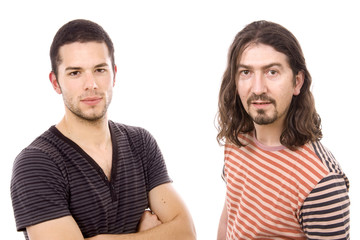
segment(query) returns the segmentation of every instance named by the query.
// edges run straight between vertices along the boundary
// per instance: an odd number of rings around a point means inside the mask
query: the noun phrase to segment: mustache
[[[274,99],[270,97],[264,93],[260,95],[257,95],[253,93],[249,98],[248,97],[247,104],[250,105],[253,101],[257,101],[258,100],[270,102],[270,103],[275,104],[275,99]]]

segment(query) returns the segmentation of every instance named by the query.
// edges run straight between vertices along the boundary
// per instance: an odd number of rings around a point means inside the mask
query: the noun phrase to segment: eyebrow
[[[83,69],[80,67],[70,67],[72,66],[68,67],[64,70],[66,71],[70,71],[79,70]],[[93,67],[95,68],[108,67],[110,66],[106,63],[100,63],[102,64],[98,64]]]
[[[264,66],[261,67],[261,69],[265,69],[270,68],[276,66],[282,68],[283,68],[283,65],[280,63],[272,63],[268,64]],[[246,69],[253,69],[253,67],[249,65],[241,64],[237,64],[237,69],[241,68]]]
[[[67,71],[79,70],[82,68],[78,67],[68,67],[64,70]]]
[[[104,67],[108,67],[110,66],[106,63],[100,63],[102,64],[95,65],[94,68]]]

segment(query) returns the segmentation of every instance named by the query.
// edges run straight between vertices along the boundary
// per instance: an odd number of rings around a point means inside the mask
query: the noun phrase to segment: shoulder
[[[43,158],[51,154],[52,148],[54,148],[54,143],[53,145],[52,141],[55,136],[51,133],[50,127],[50,129],[46,131],[35,139],[34,141],[21,151],[18,155],[15,160],[15,163],[19,161],[21,162],[25,159],[30,158],[30,159],[37,158]]]
[[[329,176],[337,176],[342,179],[345,183],[346,187],[349,188],[349,181],[342,169],[339,163],[335,158],[333,154],[330,151],[330,150],[325,147],[320,141],[316,141],[311,143],[311,147],[312,147],[314,152],[319,159],[327,170],[328,170],[329,174]]]
[[[21,151],[14,161],[12,176],[10,186],[10,191],[17,228],[20,231],[24,231],[26,227],[54,218],[65,216],[70,214],[67,208],[68,186],[68,181],[65,164],[63,164],[61,154],[65,154],[63,150],[59,149],[60,141],[50,129],[37,138],[27,147]]]
[[[29,145],[20,152],[16,157],[13,166],[13,176],[15,177],[25,172],[31,172],[35,173],[38,171],[47,171],[51,169],[62,169],[61,164],[61,155],[63,151],[59,140],[52,130],[53,126],[46,131],[38,137]]]
[[[135,137],[143,135],[145,132],[145,134],[149,134],[149,132],[145,129],[141,127],[137,126],[133,126],[115,122],[111,121],[109,121],[110,130],[113,131],[117,131],[114,133],[121,134],[125,134],[131,137]]]
[[[226,152],[226,150],[231,151],[242,151],[240,150],[248,147],[255,146],[256,146],[256,139],[254,135],[254,132],[251,132],[247,133],[242,133],[238,134],[238,139],[241,143],[244,146],[240,147],[231,142],[226,142],[224,148]]]
[[[314,152],[324,165],[328,168],[329,172],[334,173],[338,173],[338,174],[343,172],[339,164],[333,155],[330,151],[330,150],[325,147],[320,141],[316,141],[311,143],[311,147],[313,148]]]
[[[141,127],[128,125],[120,123],[109,121],[109,124],[111,132],[119,139],[123,139],[124,140],[125,138],[130,142],[149,141],[149,139],[153,139],[153,137],[148,130],[145,129]]]

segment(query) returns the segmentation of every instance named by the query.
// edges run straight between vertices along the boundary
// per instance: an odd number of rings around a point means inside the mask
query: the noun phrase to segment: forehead
[[[290,67],[288,58],[285,54],[274,49],[272,46],[259,43],[252,43],[245,47],[245,49],[239,55],[237,61],[237,65],[243,65],[255,67],[260,66],[258,67],[274,64],[274,63],[279,64],[285,67]]]
[[[97,61],[101,61],[105,62],[110,61],[109,50],[104,42],[98,43],[100,42],[88,42],[84,43],[78,42],[73,42],[75,43],[66,44],[60,47],[59,52],[60,63],[67,65],[70,64],[81,64],[87,62]]]

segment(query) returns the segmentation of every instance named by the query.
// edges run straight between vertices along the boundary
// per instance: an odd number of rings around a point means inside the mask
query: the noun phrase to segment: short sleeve
[[[60,168],[50,158],[47,154],[37,149],[24,149],[17,157],[14,163],[11,184],[11,195],[16,224],[18,231],[25,231],[26,227],[50,220],[65,216],[70,215],[67,198],[67,184]]]
[[[151,134],[147,131],[143,129],[142,133],[143,135],[144,152],[143,152],[146,163],[146,170],[147,180],[148,184],[147,189],[148,192],[157,186],[165,183],[172,182],[168,174],[167,168],[161,152],[156,141]]]
[[[300,211],[299,220],[302,225],[303,230],[308,239],[350,239],[349,234],[350,220],[349,207],[350,203],[348,195],[347,180],[344,176],[337,174],[330,174],[322,179],[305,200],[303,205]]]

